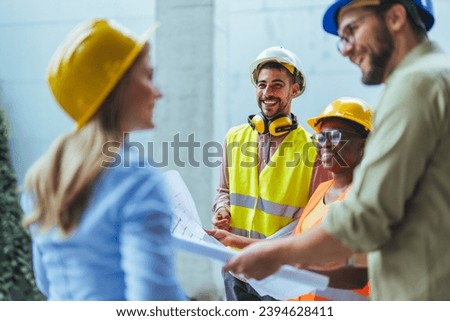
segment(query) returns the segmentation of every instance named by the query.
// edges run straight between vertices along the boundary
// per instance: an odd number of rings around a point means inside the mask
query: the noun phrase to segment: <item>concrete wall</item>
[[[230,126],[244,122],[248,114],[258,111],[254,95],[255,91],[249,79],[248,67],[260,51],[270,46],[279,45],[286,47],[296,53],[302,61],[307,81],[307,87],[305,93],[300,97],[294,100],[292,110],[298,117],[302,125],[309,130],[305,120],[310,117],[315,116],[331,101],[341,96],[359,96],[375,107],[383,86],[363,86],[360,81],[360,72],[358,68],[340,55],[336,49],[337,37],[325,33],[322,28],[322,19],[324,11],[331,0],[285,0],[281,1],[267,0],[231,0],[229,16],[229,44],[228,48],[229,66],[229,81],[230,85],[229,106],[230,112],[227,120]],[[450,39],[447,35],[449,26],[450,1],[444,0],[433,0],[436,19],[435,25],[429,34],[430,38],[438,41],[446,51],[450,53]]]
[[[180,171],[194,198],[204,226],[210,227],[210,212],[218,179],[218,168],[204,163],[202,148],[209,142],[222,143],[227,129],[234,125],[245,122],[248,115],[257,111],[254,88],[249,81],[248,67],[259,52],[268,46],[281,45],[297,53],[303,63],[307,79],[306,93],[294,101],[293,112],[297,114],[302,125],[306,127],[306,119],[318,113],[328,103],[338,97],[346,95],[359,96],[375,106],[382,86],[367,87],[360,84],[360,70],[336,52],[336,37],[325,34],[321,27],[321,18],[329,0],[166,0],[82,0],[72,1],[50,0],[1,0],[0,5],[0,105],[6,112],[11,128],[10,142],[14,164],[20,183],[29,167],[57,136],[74,128],[68,117],[58,108],[47,87],[45,77],[47,65],[54,50],[72,28],[86,18],[97,16],[116,19],[137,33],[143,32],[155,19],[163,23],[152,39],[152,58],[156,68],[155,78],[164,95],[156,110],[157,129],[134,134],[131,139],[147,144],[152,141],[159,156],[162,144],[174,142],[174,136],[178,134],[181,141],[187,141],[191,133],[200,144],[193,156],[200,164],[181,167],[174,163],[172,153],[167,169],[176,169]],[[222,299],[223,291],[218,263],[186,253],[177,253],[177,272],[188,295],[209,299]],[[450,53],[450,39],[447,35],[450,25],[450,0],[434,0],[436,23],[429,37],[438,41],[446,51]],[[179,156],[186,161],[188,154],[185,149]]]
[[[136,32],[143,32],[155,18],[155,0],[132,0],[128,1],[112,0],[91,1],[87,0],[71,1],[45,0],[40,1],[26,0],[1,0],[0,5],[0,37],[1,41],[0,56],[0,68],[1,106],[5,109],[11,124],[11,146],[14,163],[19,180],[22,181],[26,171],[35,159],[45,151],[51,141],[57,136],[74,128],[73,124],[65,114],[58,108],[49,91],[45,80],[45,76],[48,63],[54,51],[68,33],[79,23],[87,18],[96,17],[114,18]]]
[[[157,127],[154,131],[154,141],[161,147],[163,143],[180,141],[182,148],[170,148],[170,160],[168,168],[178,170],[186,182],[194,199],[200,216],[205,226],[210,226],[211,205],[215,195],[213,178],[218,168],[209,167],[203,159],[205,146],[214,140],[214,129],[218,119],[215,112],[222,113],[224,109],[215,106],[215,66],[222,66],[216,63],[215,46],[221,46],[215,40],[221,37],[220,29],[224,29],[220,17],[216,16],[216,5],[225,3],[211,0],[172,0],[157,2],[156,9],[157,18],[161,23],[161,28],[156,35],[157,81],[165,97],[159,104],[155,115]],[[183,276],[182,284],[190,296],[206,299],[221,297],[221,287],[222,283],[219,266],[209,259],[184,252],[177,252],[177,272]],[[165,152],[160,150],[157,155]],[[220,33],[216,39],[216,32]],[[217,60],[223,59],[219,56]]]

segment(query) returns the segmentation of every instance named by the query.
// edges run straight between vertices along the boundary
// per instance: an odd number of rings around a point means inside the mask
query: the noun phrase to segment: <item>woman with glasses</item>
[[[361,160],[363,155],[366,138],[372,129],[372,110],[367,103],[357,98],[343,97],[334,101],[317,117],[309,119],[308,123],[316,132],[311,138],[318,151],[323,167],[332,173],[332,179],[319,185],[311,197],[303,212],[294,234],[300,234],[319,224],[327,213],[331,205],[344,199],[352,183],[354,170]],[[365,262],[365,254],[357,254],[346,262],[336,262],[325,265],[303,267],[317,272],[328,275],[330,279],[329,288],[323,291],[318,291],[314,294],[308,294],[298,297],[297,300],[366,300],[369,293],[367,282],[367,268]]]

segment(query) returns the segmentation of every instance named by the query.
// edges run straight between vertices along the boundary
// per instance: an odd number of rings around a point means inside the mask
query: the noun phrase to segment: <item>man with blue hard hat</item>
[[[432,0],[337,0],[327,10],[323,19],[324,31],[339,36],[338,51],[361,69],[363,83],[369,85],[384,84],[385,88],[375,112],[374,129],[366,144],[364,159],[354,173],[353,185],[345,200],[334,206],[321,225],[300,235],[250,246],[226,264],[224,269],[253,278],[260,279],[277,271],[282,264],[298,264],[303,267],[348,258],[352,253],[367,252],[372,300],[450,300],[450,251],[448,245],[450,227],[450,56],[442,52],[436,44],[428,39],[427,33],[434,24]]]

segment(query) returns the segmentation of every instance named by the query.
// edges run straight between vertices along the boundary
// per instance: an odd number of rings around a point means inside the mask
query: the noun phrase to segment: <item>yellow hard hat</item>
[[[320,123],[323,119],[327,118],[336,117],[346,119],[357,123],[363,126],[366,131],[372,131],[372,121],[373,111],[371,107],[364,101],[362,99],[350,97],[342,97],[335,100],[328,105],[321,113],[318,117],[314,117],[307,120],[307,122],[316,132],[320,132]]]
[[[47,79],[53,95],[63,109],[77,124],[77,128],[81,128],[94,114],[139,54],[150,36],[159,25],[155,24],[141,36],[135,36],[114,21],[103,19],[90,19],[77,26],[69,35],[56,51],[50,62],[47,74]]]

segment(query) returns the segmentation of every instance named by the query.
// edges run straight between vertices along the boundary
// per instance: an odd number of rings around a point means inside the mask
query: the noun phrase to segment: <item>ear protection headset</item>
[[[257,131],[258,133],[263,134],[269,133],[274,136],[281,136],[298,127],[296,116],[292,114],[288,115],[282,114],[278,115],[272,119],[268,119],[262,112],[257,114],[253,114],[248,117],[248,122],[252,129]]]

